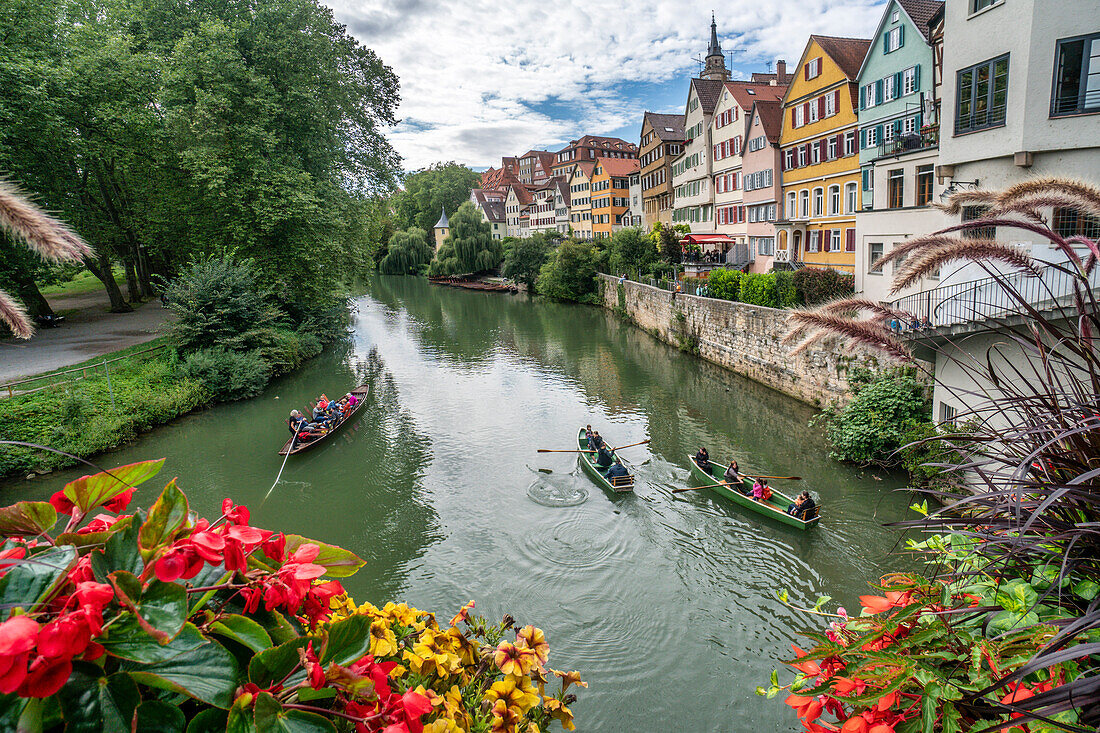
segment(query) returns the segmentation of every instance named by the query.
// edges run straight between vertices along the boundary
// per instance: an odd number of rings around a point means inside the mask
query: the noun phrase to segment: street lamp
[[[941,201],[945,201],[949,196],[960,191],[967,190],[978,190],[980,179],[976,179],[973,181],[959,181],[953,180],[944,191],[941,192],[940,197]]]

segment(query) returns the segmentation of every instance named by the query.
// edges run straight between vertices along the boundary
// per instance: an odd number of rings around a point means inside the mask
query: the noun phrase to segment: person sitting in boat
[[[767,479],[759,479],[754,483],[753,490],[753,499],[760,502],[766,502],[772,496],[772,491],[768,484]]]
[[[288,421],[289,432],[296,433],[311,426],[308,421],[299,410],[295,409],[291,411]]]
[[[605,446],[604,440],[603,440],[598,431],[594,431],[589,441],[590,449],[595,450],[599,450]]]
[[[739,491],[745,492],[743,478],[739,471],[739,465],[735,459],[730,461],[730,463],[723,475],[724,480]]]
[[[796,497],[795,502],[788,506],[787,513],[803,521],[806,521],[816,516],[816,504],[810,495],[808,491],[804,491]]]
[[[607,450],[607,447],[601,445],[598,450],[596,463],[600,469],[605,470],[609,468],[616,459],[611,452]]]
[[[709,454],[705,447],[701,447],[695,456],[696,462],[701,469],[708,472],[710,467]]]
[[[615,479],[625,477],[629,475],[629,473],[626,468],[622,465],[621,461],[618,457],[614,457],[614,462],[606,472],[606,477],[614,483]]]
[[[345,395],[346,404],[348,408],[354,408],[358,403],[358,398],[352,393],[350,392]]]
[[[587,441],[591,442],[593,435],[593,431],[591,425],[586,425],[585,430],[585,436]]]

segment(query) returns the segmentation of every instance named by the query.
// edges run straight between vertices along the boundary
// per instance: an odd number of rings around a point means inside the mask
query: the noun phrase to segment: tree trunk
[[[126,282],[129,295],[129,300],[131,304],[139,304],[142,300],[139,283],[138,282],[134,263],[132,259],[128,257],[124,259],[124,269]]]
[[[132,312],[133,308],[126,302],[112,272],[111,263],[107,256],[101,249],[95,259],[89,258],[84,258],[83,263],[104,285],[111,304],[110,312],[119,313]]]
[[[27,274],[17,270],[13,275],[17,295],[25,307],[29,316],[33,318],[40,315],[52,316],[56,314],[49,303],[41,293],[33,278]]]

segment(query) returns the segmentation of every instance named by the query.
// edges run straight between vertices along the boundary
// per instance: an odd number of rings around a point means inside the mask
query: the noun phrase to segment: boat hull
[[[812,519],[804,521],[786,513],[787,506],[794,502],[792,498],[773,488],[772,498],[765,502],[756,502],[750,494],[754,480],[750,477],[743,478],[742,485],[749,495],[739,491],[734,485],[724,481],[724,464],[711,461],[710,470],[705,470],[699,466],[694,457],[689,455],[693,478],[705,485],[722,481],[722,485],[711,488],[712,492],[739,505],[783,524],[803,530],[818,523],[820,519],[820,513]]]
[[[369,385],[363,384],[350,391],[359,399],[357,405],[350,411],[324,435],[307,443],[295,442],[293,437],[287,440],[283,447],[278,451],[278,455],[297,454],[326,441],[344,425],[348,423],[365,405],[369,390]]]
[[[634,485],[634,475],[629,475],[629,482],[621,481],[614,484],[605,476],[596,464],[594,455],[583,452],[579,454],[582,467],[596,483],[606,490],[615,493],[628,493],[633,491]],[[578,448],[583,451],[588,449],[585,429],[581,428],[578,435]]]

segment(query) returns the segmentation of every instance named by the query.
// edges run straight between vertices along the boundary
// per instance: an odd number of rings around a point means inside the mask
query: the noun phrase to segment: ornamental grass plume
[[[854,344],[868,347],[900,361],[910,361],[912,357],[907,348],[882,324],[881,320],[858,320],[848,317],[830,314],[819,309],[812,311],[797,311],[791,314],[790,320],[797,324],[819,329],[820,336],[833,335],[844,337]]]
[[[998,262],[1009,266],[1015,270],[1029,273],[1036,276],[1040,274],[1039,266],[1026,252],[1016,247],[991,240],[962,240],[931,247],[918,253],[906,263],[896,277],[891,288],[891,293],[896,293],[913,284],[923,277],[936,272],[946,263],[958,260],[967,260],[973,262]]]
[[[0,181],[0,228],[15,239],[23,242],[32,250],[44,258],[53,261],[77,261],[92,255],[92,249],[64,223],[50,215],[34,204],[11,183]],[[24,309],[13,301],[6,293],[0,290],[0,321],[7,325],[18,338],[29,339],[33,333],[33,327]]]

